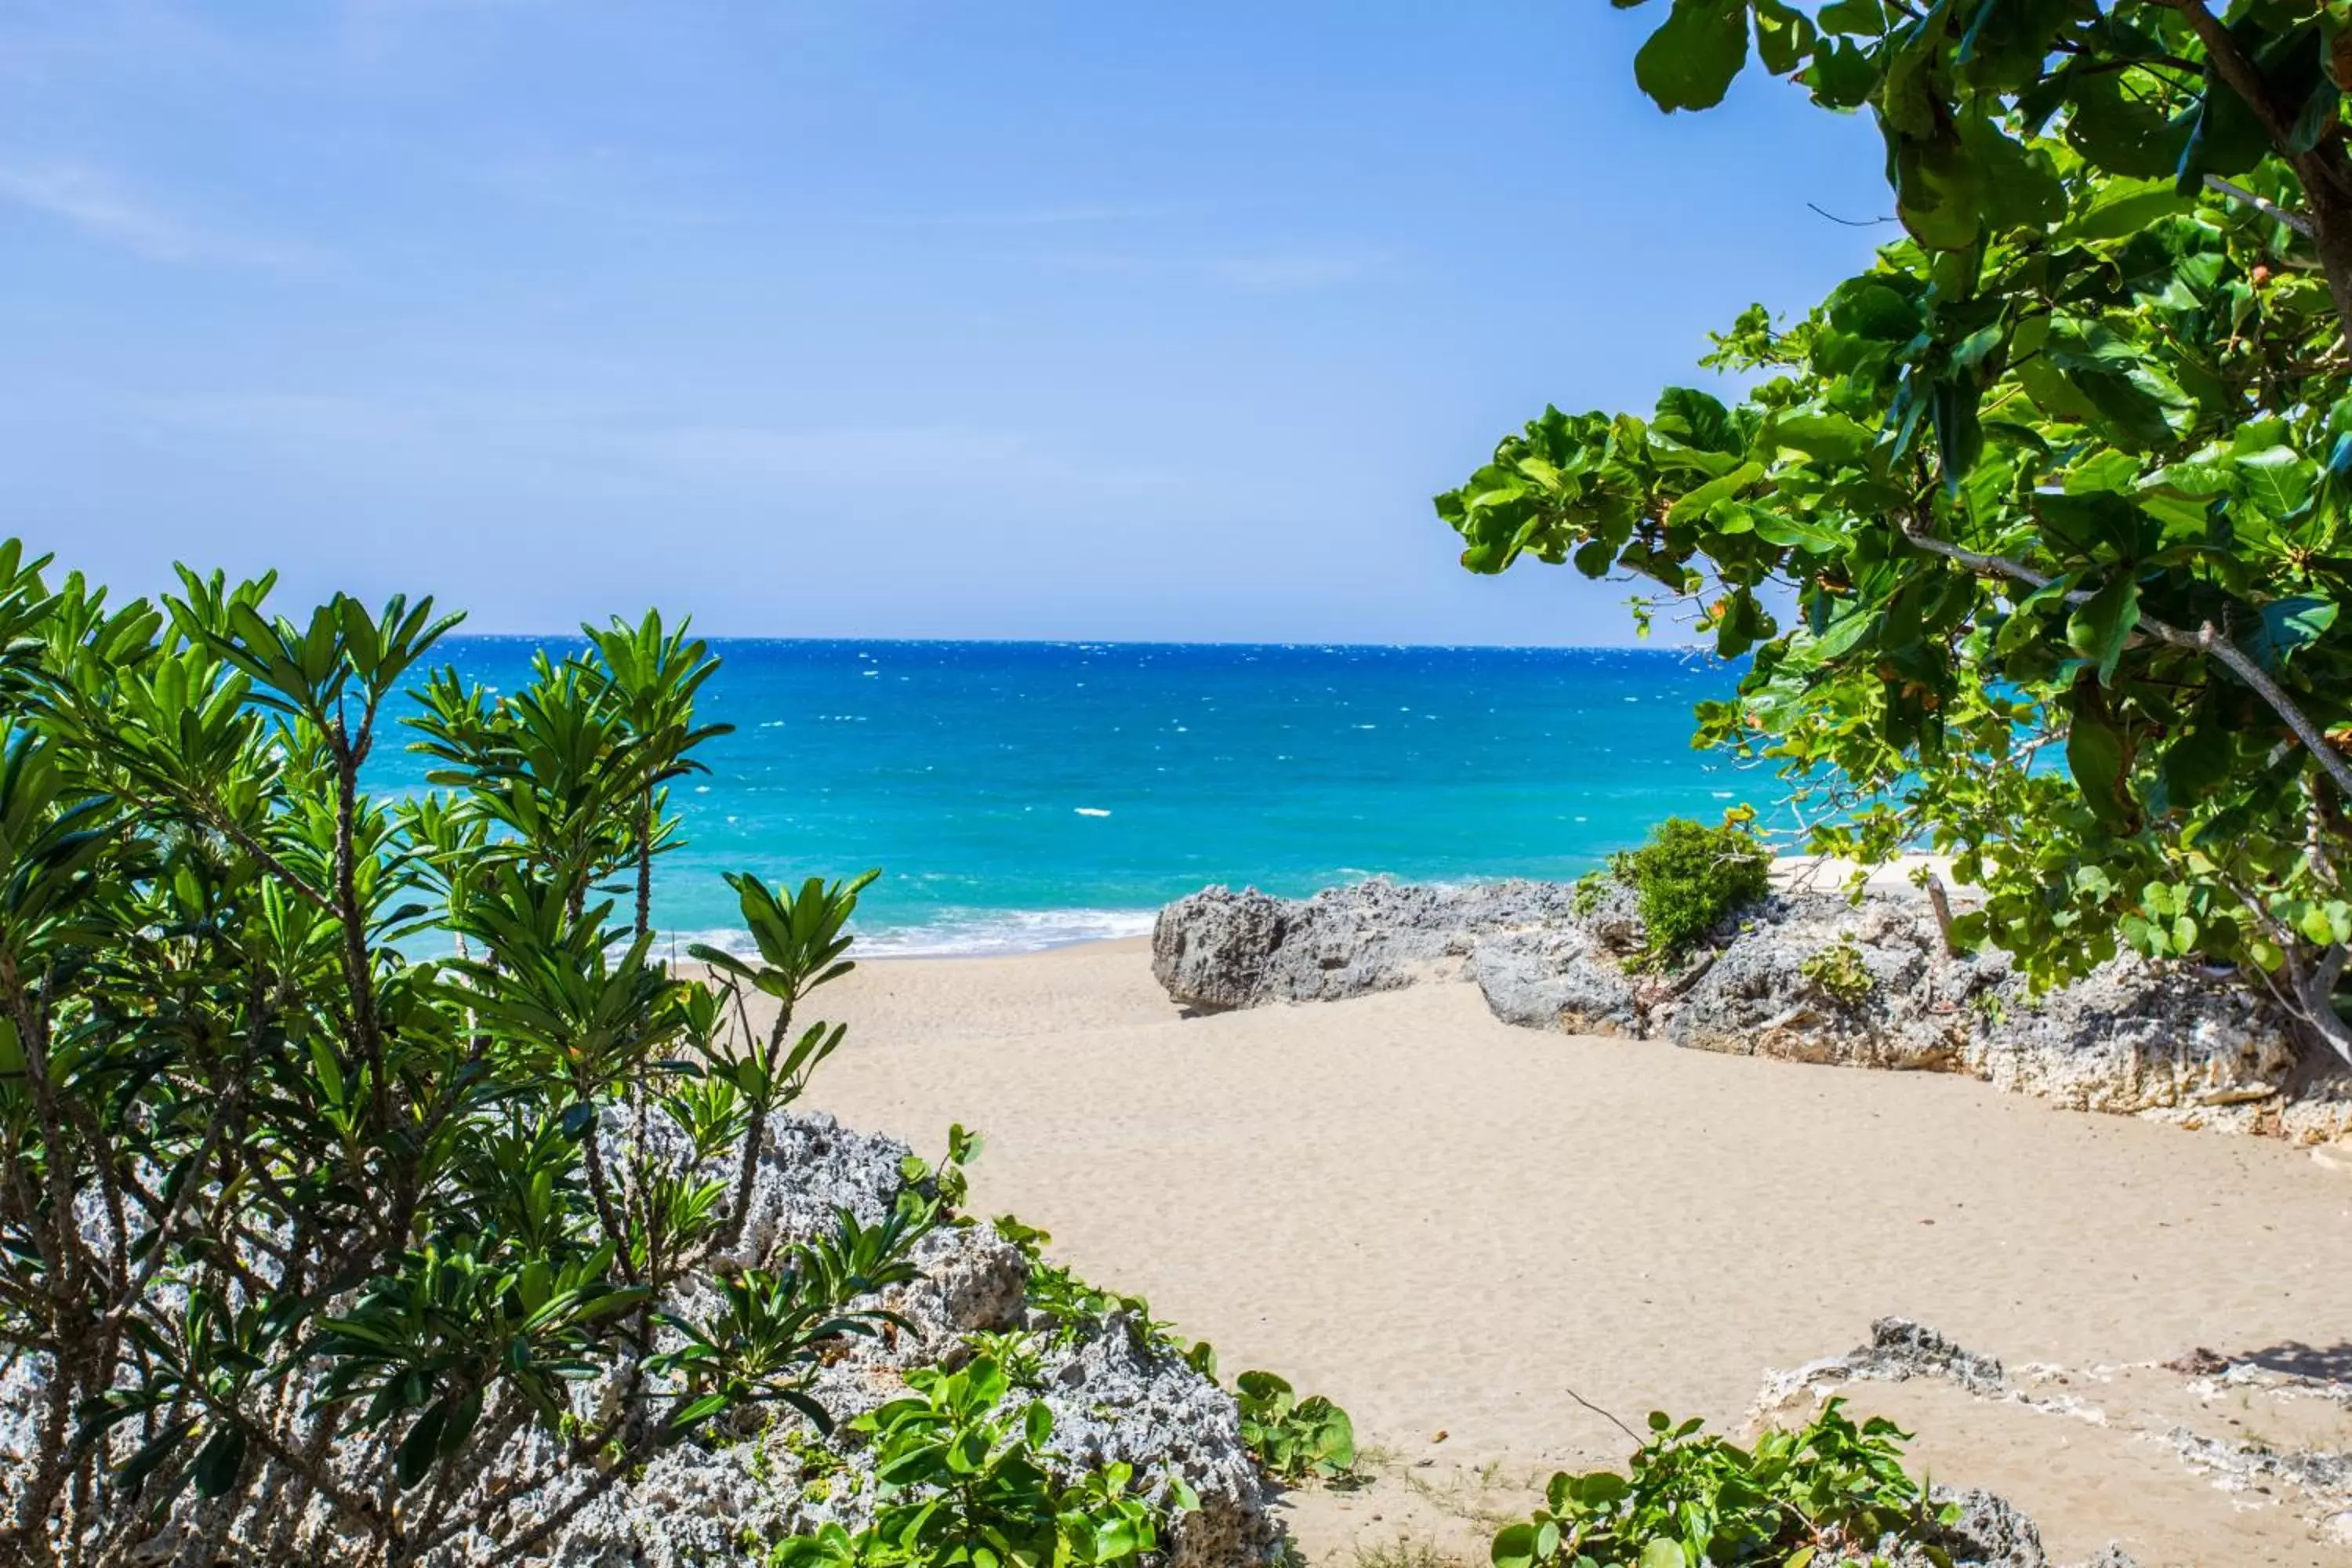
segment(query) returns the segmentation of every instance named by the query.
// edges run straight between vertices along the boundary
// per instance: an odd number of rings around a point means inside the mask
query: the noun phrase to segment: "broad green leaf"
[[[2117,662],[2140,618],[2138,582],[2126,571],[2118,571],[2068,618],[2068,642],[2075,651],[2096,666],[2101,685],[2111,684]]]
[[[1764,468],[1759,463],[1748,462],[1689,491],[1670,508],[1666,520],[1672,524],[1703,518],[1710,507],[1735,498],[1763,477]]]
[[[2317,641],[2336,621],[2338,605],[2309,595],[2272,601],[2262,607],[2258,627],[2248,642],[2245,651],[2266,669],[2275,671],[2299,650]]]
[[[2246,498],[2273,520],[2286,521],[2301,513],[2311,499],[2318,481],[2317,466],[2283,444],[2238,458],[2236,463]]]
[[[2106,184],[2061,227],[2061,237],[2084,241],[2099,241],[2129,237],[2160,217],[2189,210],[2192,204],[2179,195],[2168,180],[2116,180]]]
[[[1675,0],[1670,16],[1642,47],[1633,62],[1637,84],[1663,110],[1702,110],[1719,104],[1747,59],[1748,42],[1748,0]]]
[[[2079,695],[2068,731],[2065,752],[2069,770],[2093,814],[2110,826],[2125,826],[2130,822],[2126,776],[2126,752],[2122,736],[2102,712],[2080,700]]]

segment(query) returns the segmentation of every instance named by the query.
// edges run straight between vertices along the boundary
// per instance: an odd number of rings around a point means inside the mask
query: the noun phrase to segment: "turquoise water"
[[[721,871],[744,868],[773,880],[882,868],[859,917],[868,952],[1003,952],[1143,931],[1160,903],[1217,881],[1294,895],[1376,873],[1426,879],[1579,875],[1671,813],[1714,818],[1738,798],[1768,804],[1773,783],[1688,748],[1693,701],[1729,692],[1733,677],[1713,662],[1665,651],[1190,645],[729,640],[713,644],[724,666],[706,689],[705,715],[737,726],[699,753],[711,771],[677,787],[689,846],[659,863],[656,916],[666,931],[698,936],[737,924]],[[450,662],[495,688],[518,684],[538,639],[465,637],[443,645]],[[379,786],[421,785],[423,760],[380,753]]]

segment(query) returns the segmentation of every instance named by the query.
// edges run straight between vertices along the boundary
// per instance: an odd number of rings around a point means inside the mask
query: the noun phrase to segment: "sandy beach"
[[[2059,1562],[2120,1540],[2144,1563],[2352,1563],[2279,1491],[2227,1493],[2180,1463],[2161,1435],[2181,1422],[2323,1447],[2352,1447],[2352,1410],[2326,1401],[2192,1395],[2181,1376],[2147,1368],[2197,1349],[2313,1368],[2352,1363],[2352,1175],[2283,1145],[2066,1111],[1955,1078],[1822,1068],[1514,1029],[1495,1021],[1468,985],[1440,983],[1352,1001],[1186,1018],[1156,986],[1139,940],[1016,958],[871,961],[824,998],[852,1036],[818,1079],[813,1104],[936,1153],[950,1121],[984,1131],[974,1204],[1049,1229],[1055,1253],[1088,1279],[1149,1298],[1157,1314],[1216,1344],[1227,1373],[1262,1365],[1345,1405],[1370,1451],[1373,1483],[1358,1492],[1299,1494],[1293,1519],[1309,1560],[1346,1563],[1400,1542],[1482,1562],[1490,1519],[1555,1467],[1621,1462],[1630,1443],[1567,1392],[1636,1423],[1653,1407],[1737,1427],[1756,1400],[1762,1373],[1852,1348],[1884,1313],[1914,1318],[2012,1366],[2051,1363],[2077,1405],[2072,1416],[1925,1383],[1862,1385],[1855,1401],[1917,1425],[1916,1458],[1939,1479],[2000,1490],[2037,1517]]]

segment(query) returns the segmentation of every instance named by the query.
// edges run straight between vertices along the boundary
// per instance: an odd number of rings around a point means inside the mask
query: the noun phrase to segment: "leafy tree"
[[[341,595],[298,622],[268,612],[269,584],[183,574],[178,595],[122,605],[0,544],[0,1561],[40,1563],[516,1561],[655,1452],[750,1405],[778,1405],[822,1420],[805,1388],[824,1348],[877,1325],[853,1300],[904,1275],[907,1251],[940,1215],[914,1197],[890,1220],[766,1258],[735,1257],[772,1121],[842,1038],[838,1026],[752,1033],[739,992],[754,987],[792,1011],[847,967],[843,930],[863,881],[774,893],[750,876],[736,881],[761,950],[709,984],[655,963],[643,895],[649,857],[677,837],[661,790],[714,729],[693,719],[708,652],[650,617],[538,666],[524,689],[497,699],[445,670],[426,676],[415,730],[442,786],[418,799],[381,801],[361,781],[393,701],[456,619],[396,597],[377,611]],[[635,883],[636,919],[616,921],[607,889]]]
[[[1834,110],[1868,110],[1882,132],[1902,238],[1796,321],[1748,311],[1706,363],[1746,374],[1751,389],[1732,406],[1695,389],[1668,389],[1651,417],[1544,412],[1439,506],[1473,571],[1498,572],[1524,556],[1652,580],[1745,668],[1737,700],[1701,708],[1698,741],[1778,764],[1824,816],[1812,846],[1875,860],[1919,840],[1950,851],[1988,898],[1957,930],[2009,949],[2040,983],[2077,974],[2118,949],[2231,963],[2261,978],[2312,1032],[2352,1061],[2342,994],[2352,931],[2344,873],[2352,785],[2352,167],[2339,115],[2352,56],[2343,0],[2241,0],[2221,15],[2203,0],[1839,0],[1805,12],[1778,0],[1675,0],[1633,62],[1639,84],[1666,110],[1711,107],[1751,59]]]

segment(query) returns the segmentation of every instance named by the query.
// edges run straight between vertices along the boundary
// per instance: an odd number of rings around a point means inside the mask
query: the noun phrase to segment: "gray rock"
[[[1991,1493],[1973,1489],[1957,1490],[1940,1486],[1930,1489],[1930,1501],[1937,1505],[1958,1505],[1959,1517],[1938,1529],[1939,1542],[1957,1564],[1980,1564],[1984,1568],[2045,1568],[2048,1560],[2036,1524],[2015,1506]]]
[[[2075,1108],[2317,1142],[2352,1137],[2352,1079],[2300,1051],[2292,1026],[2247,984],[2189,967],[2116,958],[2082,980],[2036,997],[2001,953],[1948,954],[1928,899],[1911,889],[1875,889],[1859,900],[1807,891],[1775,895],[1742,912],[1678,976],[1635,973],[1626,966],[1645,938],[1632,891],[1611,883],[1596,900],[1568,884],[1516,881],[1469,887],[1414,887],[1377,880],[1296,900],[1213,888],[1165,907],[1154,926],[1153,971],[1175,999],[1203,1010],[1349,997],[1433,978],[1473,978],[1497,1018],[1523,1027],[1663,1039],[1687,1047],[1832,1064],[1963,1073]],[[1806,966],[1849,945],[1868,984],[1864,995],[1834,995]]]
[[[1045,1401],[1055,1415],[1054,1447],[1081,1468],[1119,1462],[1134,1467],[1138,1488],[1156,1500],[1165,1499],[1171,1482],[1181,1476],[1199,1496],[1201,1509],[1178,1520],[1167,1549],[1167,1568],[1210,1568],[1221,1564],[1270,1563],[1280,1558],[1283,1543],[1258,1468],[1241,1441],[1238,1411],[1231,1395],[1176,1357],[1153,1349],[1127,1315],[1115,1314],[1083,1340],[1066,1362],[1047,1367]]]
[[[1155,921],[1152,942],[1154,974],[1177,1002],[1203,1010],[1223,1010],[1272,1003],[1334,1000],[1401,986],[1432,975],[1460,976],[1477,939],[1499,931],[1564,924],[1570,920],[1574,889],[1563,884],[1519,881],[1455,887],[1403,885],[1378,879],[1299,900],[1278,899],[1250,889],[1209,889],[1164,908]]]
[[[1969,1066],[1999,1087],[2047,1098],[2075,1109],[2131,1113],[2242,1104],[2277,1097],[2297,1075],[2299,1055],[2294,1037],[2265,999],[2243,984],[2215,978],[2187,965],[2158,966],[2136,958],[2120,958],[2082,980],[2036,999],[2008,987],[2006,1016],[1974,1041]]]
[[[1589,934],[1571,928],[1501,933],[1477,942],[1471,959],[1472,973],[1494,1015],[1510,1024],[1578,1034],[1636,1037],[1644,1032],[1644,1011],[1636,986],[1615,963],[1604,958]]]
[[[1969,1351],[1931,1328],[1903,1317],[1886,1317],[1873,1321],[1869,1342],[1845,1353],[1811,1362],[1793,1369],[1767,1373],[1757,1404],[1759,1411],[1775,1408],[1807,1389],[1856,1380],[1902,1382],[1919,1377],[1945,1378],[1979,1395],[1999,1394],[2006,1384],[2006,1371],[1997,1359]]]
[[[850,1339],[819,1368],[811,1393],[837,1422],[829,1436],[787,1407],[736,1413],[730,1424],[652,1455],[641,1468],[610,1483],[592,1466],[566,1466],[562,1449],[534,1425],[520,1425],[479,1454],[442,1507],[461,1515],[517,1482],[556,1472],[481,1522],[424,1554],[423,1568],[525,1563],[537,1568],[752,1568],[774,1542],[835,1521],[854,1530],[870,1520],[877,1490],[870,1451],[848,1422],[903,1393],[908,1370],[964,1360],[967,1334],[1019,1328],[1025,1315],[1026,1257],[984,1225],[938,1229],[916,1246],[917,1279],[858,1305],[887,1308],[905,1322],[876,1337]],[[1233,1398],[1181,1360],[1150,1351],[1121,1322],[1049,1360],[1045,1397],[1057,1417],[1053,1446],[1068,1478],[1109,1458],[1134,1465],[1139,1486],[1161,1498],[1180,1474],[1199,1496],[1201,1510],[1176,1527],[1164,1557],[1171,1568],[1267,1568],[1285,1542],[1255,1464],[1242,1446]],[[869,1225],[884,1219],[906,1183],[906,1145],[843,1128],[828,1116],[779,1112],[756,1172],[750,1222],[731,1264],[774,1268],[791,1244],[829,1233],[843,1208]],[[216,1525],[215,1552],[228,1562],[344,1561],[351,1553],[335,1521],[319,1502],[267,1498],[235,1519],[216,1520],[185,1493],[147,1544],[170,1556],[173,1543]],[[24,1462],[41,1385],[38,1363],[22,1356],[0,1361],[0,1467]],[[572,1411],[585,1421],[618,1411],[639,1422],[651,1418],[625,1366],[571,1388]],[[607,1114],[596,1132],[609,1170],[623,1173],[635,1128],[626,1114]],[[713,1307],[719,1294],[706,1279],[672,1288],[663,1307],[689,1320]],[[640,1135],[661,1155],[682,1162],[691,1150],[657,1118]],[[307,1407],[316,1391],[313,1374],[297,1374],[292,1403]]]
[[[1959,1065],[1974,1018],[1964,1006],[1988,983],[1990,973],[1977,964],[1946,956],[1924,896],[1886,892],[1855,904],[1843,897],[1817,894],[1775,897],[1754,910],[1701,977],[1651,1021],[1653,1031],[1680,1046],[1717,1051],[1886,1068],[1950,1069]],[[1869,994],[1858,1000],[1838,997],[1803,972],[1810,962],[1850,944],[1870,983]]]

